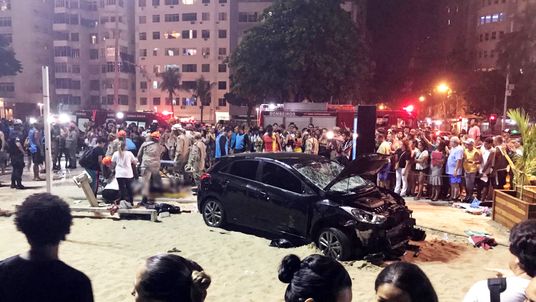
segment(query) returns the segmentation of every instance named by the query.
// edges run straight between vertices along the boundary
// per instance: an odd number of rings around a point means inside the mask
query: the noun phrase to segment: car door
[[[221,198],[228,221],[231,223],[243,225],[251,225],[250,209],[249,204],[250,198],[248,190],[249,184],[255,181],[258,172],[259,162],[255,160],[239,160],[232,163],[222,174],[222,194]]]
[[[276,234],[289,235],[302,238],[306,237],[308,225],[308,215],[312,201],[316,195],[312,193],[300,179],[287,167],[274,162],[263,162],[261,167],[260,180],[262,185],[256,196],[252,201],[258,203],[258,208],[263,210],[260,212],[262,221],[267,230]]]

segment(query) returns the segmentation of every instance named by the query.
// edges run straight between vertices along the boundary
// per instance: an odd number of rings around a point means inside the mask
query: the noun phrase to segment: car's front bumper
[[[364,249],[369,253],[374,253],[387,252],[403,248],[407,245],[412,236],[415,225],[415,219],[409,218],[390,228],[386,228],[383,224],[368,228],[364,228],[359,226],[355,228],[356,235]]]

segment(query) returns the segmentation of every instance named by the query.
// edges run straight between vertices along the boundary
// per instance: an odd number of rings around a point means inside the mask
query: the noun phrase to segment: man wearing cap
[[[147,204],[150,191],[151,181],[153,174],[159,173],[161,156],[163,149],[159,142],[160,140],[160,131],[153,131],[149,136],[148,141],[144,142],[140,148],[140,150],[138,153],[138,161],[141,169],[141,173],[143,185],[142,192],[142,204]]]
[[[474,146],[475,142],[471,137],[464,142],[465,148],[464,154],[463,165],[465,173],[466,187],[466,193],[465,202],[471,202],[473,198],[476,176],[479,170],[479,166],[481,162],[481,158],[480,153]]]
[[[14,123],[14,130],[10,134],[8,144],[8,151],[10,155],[12,167],[13,167],[11,178],[11,188],[22,189],[26,188],[21,184],[23,171],[25,165],[24,160],[24,156],[25,152],[22,143],[24,140],[22,129],[22,121],[19,119],[15,119],[13,125]]]

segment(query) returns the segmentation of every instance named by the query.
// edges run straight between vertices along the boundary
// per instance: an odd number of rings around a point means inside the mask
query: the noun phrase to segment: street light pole
[[[510,86],[510,75],[509,68],[507,68],[506,82],[505,87],[504,105],[503,108],[503,116],[501,126],[501,131],[504,131],[506,122],[506,118],[508,103],[508,97],[511,93]]]
[[[49,194],[51,192],[52,184],[52,169],[51,146],[51,133],[49,115],[50,117],[50,100],[49,77],[49,70],[48,66],[42,66],[42,82],[44,112],[45,115],[44,120],[45,142],[45,158],[46,180],[46,190]],[[42,108],[43,106],[39,106]]]

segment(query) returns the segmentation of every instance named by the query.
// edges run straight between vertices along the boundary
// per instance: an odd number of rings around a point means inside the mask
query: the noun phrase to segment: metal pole
[[[354,160],[356,159],[357,149],[357,140],[358,132],[357,134],[358,115],[358,106],[356,106],[354,117],[353,126],[353,132],[352,143],[353,141],[352,150],[352,160]]]
[[[116,3],[115,18],[115,28],[114,32],[115,36],[115,46],[114,57],[114,103],[113,108],[114,108],[117,113],[119,109],[119,83],[120,81],[119,76],[120,72],[119,57],[119,36],[120,34],[118,18],[118,6]]]
[[[48,66],[43,66],[42,69],[43,96],[44,116],[44,126],[45,148],[45,157],[46,179],[46,191],[51,194],[52,180],[52,170],[51,147],[51,133],[49,117],[50,115],[50,106],[49,83],[49,73]]]
[[[508,97],[510,93],[509,85],[510,87],[509,78],[510,74],[509,71],[509,67],[507,70],[505,90],[504,102],[503,113],[502,121],[501,126],[501,132],[504,131],[505,127],[507,110],[508,104]]]

